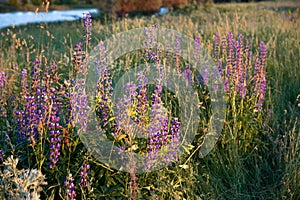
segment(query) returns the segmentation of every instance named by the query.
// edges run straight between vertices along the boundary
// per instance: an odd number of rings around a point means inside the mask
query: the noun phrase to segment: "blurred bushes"
[[[16,6],[18,4],[18,0],[8,0],[8,4],[14,6]]]
[[[169,8],[181,8],[187,5],[188,4],[188,0],[163,0],[163,6]]]
[[[147,12],[155,11],[159,10],[162,5],[162,0],[150,0],[152,1],[144,0],[92,0],[92,3],[96,6],[101,8],[101,9],[105,11],[120,12],[142,11],[144,12],[149,11]]]
[[[34,5],[41,5],[43,1],[44,0],[31,0],[31,3]]]
[[[190,2],[195,2],[191,0],[150,0],[152,1],[146,0],[91,0],[94,5],[101,8],[101,9],[105,11],[120,12],[131,12],[135,11],[140,12],[154,12],[160,9],[162,6],[170,8],[180,8],[184,7]],[[198,0],[199,3],[202,0]]]

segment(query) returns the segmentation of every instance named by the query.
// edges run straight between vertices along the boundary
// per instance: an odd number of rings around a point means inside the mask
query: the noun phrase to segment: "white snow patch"
[[[164,7],[161,7],[158,13],[159,15],[163,15],[168,13],[169,11],[169,9]]]
[[[92,14],[97,14],[99,10],[95,9],[79,9],[77,10],[67,10],[61,11],[39,12],[38,13],[32,12],[22,12],[4,13],[0,13],[0,29],[5,27],[9,27],[13,25],[17,26],[18,25],[22,25],[30,23],[45,22],[67,21],[73,21],[78,19],[83,18],[83,13],[85,13],[89,12]]]

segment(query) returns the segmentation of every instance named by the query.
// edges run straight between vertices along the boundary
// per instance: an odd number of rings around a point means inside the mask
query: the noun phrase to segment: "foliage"
[[[2,193],[1,199],[14,199],[18,200],[27,199],[31,199],[35,200],[40,199],[40,191],[42,190],[42,186],[48,184],[44,181],[45,177],[41,172],[36,169],[24,169],[18,170],[17,167],[18,163],[18,159],[14,159],[12,155],[11,157],[9,157],[3,162],[4,166],[4,170],[0,172],[1,178],[0,185],[0,189]]]

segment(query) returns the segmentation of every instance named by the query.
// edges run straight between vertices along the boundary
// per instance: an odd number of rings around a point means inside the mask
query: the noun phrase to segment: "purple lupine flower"
[[[157,28],[149,28],[145,27],[144,30],[144,32],[145,40],[143,44],[145,49],[144,52],[144,59],[152,63],[157,63],[157,64],[161,63],[161,61],[158,54],[161,52],[161,48],[159,46],[156,41],[157,37],[155,30]],[[152,50],[155,49],[156,49],[156,52]]]
[[[259,56],[255,64],[255,77],[254,81],[255,86],[254,87],[254,91],[255,93],[258,98],[256,107],[258,111],[261,111],[262,109],[263,102],[265,97],[266,89],[266,75],[265,68],[267,53],[267,48],[264,42],[260,42],[260,47]]]
[[[244,41],[243,43],[244,36],[240,34],[238,37],[239,41],[239,45],[240,51],[238,58],[237,56],[238,62],[237,60],[239,75],[239,89],[240,97],[243,99],[245,99],[247,90],[246,85],[247,87],[247,80],[246,78],[248,69],[247,62],[247,58],[245,62],[243,62],[243,59],[244,53],[246,57],[248,57],[249,47],[249,39],[246,40],[246,44],[244,47]]]
[[[169,62],[171,57],[172,53],[171,55],[172,49],[173,51],[172,44],[170,42],[166,42],[165,56],[168,60]]]
[[[177,153],[180,143],[180,123],[178,119],[176,118],[171,120],[170,137],[169,149],[166,156],[165,157],[164,161],[167,163],[171,164],[171,163],[176,161],[178,158],[178,153]]]
[[[227,44],[228,48],[226,62],[227,60],[226,70],[226,74],[225,76],[229,79],[229,83],[231,83],[232,80],[231,79],[233,70],[234,60],[233,58],[234,56],[233,35],[231,32],[229,32],[227,38],[228,38],[227,40]],[[230,85],[229,86],[230,88]]]
[[[82,69],[83,60],[84,56],[83,50],[82,48],[83,44],[84,43],[80,42],[76,44],[75,47],[73,54],[73,62],[75,73],[79,72],[80,73]]]
[[[61,131],[62,127],[59,122],[60,121],[60,117],[58,115],[59,110],[61,105],[61,103],[57,101],[56,96],[56,90],[53,88],[51,88],[49,93],[51,109],[50,111],[49,126],[50,146],[49,145],[50,151],[50,159],[49,157],[50,162],[49,165],[50,169],[53,169],[56,165],[59,159],[61,146]]]
[[[100,61],[97,61],[97,70],[99,78],[98,81],[98,95],[99,107],[98,111],[99,113],[100,123],[105,126],[107,123],[109,119],[111,98],[113,89],[112,84],[112,80],[110,74],[109,65],[107,55],[107,51],[105,46],[103,42],[98,43],[99,57]]]
[[[217,70],[213,73],[212,74],[212,82],[213,80],[212,87],[213,89],[216,93],[219,89],[218,78],[218,75],[219,71]]]
[[[84,29],[85,27],[84,31],[85,35],[84,33],[85,42],[86,46],[88,46],[91,39],[92,31],[91,33],[92,29],[92,20],[91,15],[88,11],[88,13],[84,13],[83,15],[84,25]]]
[[[223,55],[226,55],[227,49],[227,41],[226,37],[222,37],[221,42],[221,50]]]
[[[85,132],[87,127],[87,120],[88,102],[88,98],[85,89],[84,90],[85,82],[83,78],[79,78],[74,87],[74,88],[76,91],[76,98],[73,94],[72,101],[73,111],[76,117],[75,122],[79,124],[82,131]]]
[[[34,139],[34,134],[33,137],[31,137],[32,131],[34,132],[32,128],[34,129],[38,122],[34,123],[36,117],[34,97],[29,95],[31,94],[27,91],[28,84],[27,86],[27,71],[23,69],[22,74],[22,78],[24,78],[21,83],[22,90],[21,93],[22,96],[26,107],[15,112],[16,116],[17,128],[18,138],[17,136],[18,141],[22,141],[26,139],[30,140],[30,138]],[[34,79],[31,80],[34,81]]]
[[[133,131],[133,124],[129,122],[136,117],[136,116],[131,113],[131,110],[135,110],[134,106],[134,101],[136,100],[137,96],[137,86],[134,84],[130,82],[128,82],[125,87],[125,93],[124,98],[120,99],[118,99],[118,104],[117,102],[116,107],[117,109],[115,118],[118,128],[118,130],[124,130],[127,134],[131,134]],[[119,132],[115,132],[116,135]]]
[[[218,58],[220,45],[220,36],[219,32],[217,32],[214,37],[214,57],[217,58]]]
[[[204,67],[204,72],[202,73],[203,83],[206,84],[207,84],[209,79],[208,64],[209,63],[205,62]]]
[[[76,192],[74,182],[74,177],[73,179],[72,174],[69,174],[68,178],[67,176],[65,183],[64,181],[64,185],[67,189],[66,200],[75,200],[76,198]]]
[[[3,162],[4,158],[3,157],[3,152],[0,148],[0,162]]]
[[[80,183],[81,187],[89,187],[89,183],[87,179],[88,173],[89,168],[90,170],[90,165],[89,165],[85,163],[81,166],[80,171],[80,176],[81,174]]]
[[[50,147],[49,145],[50,151],[50,156],[49,161],[50,159],[49,168],[51,169],[55,168],[57,163],[59,160],[61,145],[61,125],[59,124],[59,120],[60,118],[54,115],[53,114],[50,118],[49,130],[50,140]],[[56,112],[58,111],[54,111],[52,112]]]
[[[186,82],[186,84],[189,88],[190,87],[193,85],[193,80],[192,73],[190,69],[190,67],[188,67],[182,72],[182,76],[185,78]]]
[[[50,154],[49,159],[49,168],[54,169],[59,159],[61,146],[61,139],[62,141],[61,135],[62,127],[60,123],[60,119],[59,114],[61,107],[62,103],[58,99],[59,92],[57,87],[59,83],[58,82],[59,77],[58,76],[58,67],[53,59],[50,64],[45,67],[42,79],[42,84],[39,84],[35,93],[35,97],[36,103],[38,110],[37,114],[40,122],[41,122],[42,127],[39,126],[39,132],[45,131],[40,129],[46,129],[49,136],[49,142],[50,140],[49,149],[50,149],[49,154]]]
[[[4,88],[6,84],[7,80],[6,77],[5,72],[0,72],[0,89]]]
[[[175,63],[177,72],[180,72],[180,64],[181,48],[181,36],[178,34],[176,34],[175,37],[175,45],[174,49],[175,53]]]
[[[16,126],[17,132],[17,141],[20,142],[24,142],[22,141],[26,140],[26,123],[25,112],[22,110],[17,110],[15,114],[16,118],[17,128]]]
[[[37,60],[33,62],[34,64],[32,68],[33,68],[31,74],[31,93],[28,92],[23,96],[25,103],[24,113],[22,110],[18,113],[21,118],[20,123],[22,124],[18,124],[19,130],[21,134],[19,135],[25,135],[28,141],[33,145],[35,145],[35,141],[38,131],[38,125],[41,119],[41,115],[40,107],[39,103],[40,103],[38,96],[41,94],[37,94],[39,91],[41,87],[40,76],[41,75],[40,62],[41,61]],[[22,113],[22,118],[21,116]]]
[[[151,121],[149,126],[148,127],[149,147],[149,149],[147,153],[147,161],[145,164],[145,169],[149,169],[154,166],[156,161],[158,158],[158,151],[162,144],[160,138],[165,136],[162,132],[163,128],[164,130],[165,120],[166,120],[163,111],[163,107],[161,99],[162,90],[162,86],[158,84],[157,84],[153,94],[152,97],[152,102],[151,106],[150,119]]]
[[[86,131],[87,125],[87,114],[88,104],[87,106],[88,98],[85,89],[85,79],[83,76],[87,74],[87,68],[85,58],[85,54],[82,49],[83,44],[80,42],[75,45],[75,49],[73,57],[73,62],[75,70],[75,72],[79,73],[77,80],[72,89],[76,91],[76,92],[70,95],[70,102],[72,109],[72,114],[74,122],[80,124],[80,128],[82,131]],[[85,27],[89,28],[89,16],[88,14],[84,20],[85,26]]]
[[[245,60],[246,66],[247,66],[251,65],[250,60],[251,60],[250,57],[251,59],[250,54],[250,40],[248,37],[246,40],[246,45],[245,43],[244,50]]]
[[[43,88],[41,79],[42,71],[40,64],[41,64],[40,61],[34,61],[35,65],[33,67],[31,78],[31,94],[34,98],[33,100],[35,104],[36,110],[36,122],[38,123],[43,120],[44,115],[43,100],[43,93],[46,92],[45,88]]]
[[[198,65],[199,65],[201,60],[200,61],[201,55],[201,47],[202,49],[201,44],[201,40],[200,36],[197,36],[194,40],[194,51],[193,53],[195,61],[197,64]]]
[[[138,117],[136,121],[137,122],[139,123],[140,127],[143,127],[143,130],[146,134],[146,130],[144,130],[149,119],[148,114],[148,108],[149,106],[147,98],[147,86],[148,80],[146,76],[144,75],[143,71],[139,71],[141,72],[138,72],[138,87],[137,104],[136,111]]]
[[[245,98],[246,92],[246,81],[245,79],[247,67],[243,62],[244,47],[243,40],[244,36],[240,34],[238,37],[239,45],[239,54],[237,56],[237,66],[239,74],[239,78],[238,83],[239,81],[238,87],[239,89],[238,93],[239,91],[241,98]]]
[[[244,46],[245,67],[245,72],[244,77],[245,81],[244,81],[246,86],[247,85],[249,80],[249,74],[252,67],[251,61],[252,57],[252,52],[250,50],[250,40],[248,37],[246,40],[245,48]]]
[[[5,103],[1,101],[5,101],[4,94],[5,96],[6,91],[5,87],[6,87],[7,78],[6,77],[5,72],[0,72],[0,96],[1,100],[0,98],[0,103]],[[5,117],[6,115],[6,109],[4,107],[0,107],[0,117]]]
[[[240,92],[241,84],[243,82],[242,77],[243,79],[243,73],[244,69],[243,62],[242,53],[243,55],[242,48],[242,37],[241,35],[239,36],[240,40],[234,41],[234,51],[235,49],[234,62],[235,60],[233,71],[233,81],[232,79],[234,86],[235,92],[238,93]]]
[[[218,71],[221,77],[223,77],[224,73],[223,75],[223,70],[222,61],[220,58],[218,61]]]

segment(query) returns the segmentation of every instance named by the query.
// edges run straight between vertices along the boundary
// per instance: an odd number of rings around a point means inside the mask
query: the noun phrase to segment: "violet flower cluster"
[[[3,152],[0,148],[0,163],[3,162],[4,158],[3,157]]]
[[[86,45],[88,46],[91,39],[92,31],[91,33],[92,29],[92,21],[91,14],[88,12],[83,14],[84,26],[85,30],[84,28],[84,36]]]
[[[260,46],[259,55],[255,62],[254,70],[254,92],[257,98],[257,103],[256,107],[258,111],[261,111],[262,110],[263,102],[265,98],[266,90],[266,78],[265,65],[267,54],[267,48],[263,41],[262,43],[261,41]]]
[[[102,41],[98,44],[98,48],[100,56],[100,60],[96,62],[97,66],[97,70],[99,78],[98,81],[98,93],[97,98],[99,105],[98,109],[97,109],[100,121],[100,124],[106,128],[104,129],[107,129],[106,125],[107,125],[110,115],[111,105],[111,98],[113,89],[112,84],[111,73],[110,75],[109,64],[107,58],[107,51],[105,46]]]
[[[6,117],[6,110],[4,106],[5,104],[5,96],[6,90],[7,78],[5,72],[0,72],[0,117]]]
[[[138,86],[137,105],[136,111],[137,113],[137,117],[136,122],[140,125],[138,126],[143,127],[143,132],[145,133],[147,132],[145,128],[149,121],[149,117],[147,113],[148,113],[149,105],[147,98],[147,86],[148,80],[143,71],[139,71],[141,72],[138,72]]]
[[[69,174],[69,175],[64,183],[64,185],[66,188],[67,192],[66,196],[66,200],[75,200],[76,198],[76,192],[75,188],[74,179],[72,176],[72,174]]]
[[[0,87],[1,89],[5,87],[7,80],[6,81],[6,76],[5,72],[0,72]]]
[[[80,183],[81,187],[89,187],[89,183],[87,179],[89,168],[90,170],[90,165],[89,165],[85,163],[81,166],[80,171],[80,176],[81,174]]]
[[[118,131],[122,130],[128,135],[132,134],[133,130],[133,123],[131,123],[135,117],[135,103],[134,103],[137,96],[137,91],[136,93],[137,86],[131,82],[127,82],[125,88],[125,94],[123,98],[119,99],[118,98],[118,103],[116,105],[116,112],[115,119],[117,127],[116,128],[116,132],[113,134],[117,137],[120,132]]]
[[[176,161],[178,158],[178,149],[181,142],[180,139],[181,138],[180,133],[180,123],[178,119],[176,118],[171,120],[170,137],[170,142],[168,151],[164,158],[164,162],[167,163],[171,164],[171,163]]]
[[[85,54],[83,50],[82,51],[83,45],[83,44],[84,43],[80,42],[75,45],[75,49],[73,55],[73,63],[75,71],[78,75],[75,82],[72,86],[73,92],[70,96],[70,102],[72,109],[72,115],[71,115],[74,122],[79,124],[82,131],[86,131],[87,125],[88,98],[85,89],[85,76],[87,72],[87,68],[85,60]]]
[[[45,67],[45,73],[43,77],[43,91],[42,95],[43,103],[43,107],[45,111],[45,116],[42,118],[46,127],[48,124],[48,130],[50,142],[49,149],[50,147],[49,168],[52,169],[55,167],[59,159],[61,149],[62,133],[62,126],[60,122],[59,110],[62,108],[62,104],[58,98],[59,93],[58,82],[58,67],[53,60],[50,65]]]
[[[51,108],[49,118],[49,128],[50,144],[49,149],[50,147],[50,159],[49,157],[50,162],[49,165],[50,169],[54,168],[56,165],[59,159],[60,152],[61,146],[61,131],[62,127],[59,122],[60,121],[60,117],[58,116],[58,112],[60,108],[61,104],[61,103],[57,101],[56,93],[56,89],[52,88],[50,88],[49,96],[50,102],[49,101],[50,105]]]
[[[146,158],[147,158],[144,164],[144,169],[149,170],[160,165],[168,164],[175,161],[178,158],[177,153],[178,147],[180,143],[180,122],[176,119],[171,120],[167,114],[166,109],[163,105],[162,96],[163,89],[160,84],[156,84],[156,87],[152,95],[152,100],[150,106],[146,96],[147,94],[147,78],[140,71],[138,79],[140,85],[136,86],[133,82],[126,83],[125,90],[125,94],[123,98],[119,99],[116,105],[115,119],[116,123],[116,128],[114,134],[116,138],[122,133],[131,136],[136,126],[142,127],[144,129],[140,129],[147,137],[149,142],[147,146]],[[122,146],[119,155],[127,148]],[[156,162],[159,160],[164,162]]]
[[[41,97],[42,89],[40,80],[41,72],[40,65],[40,61],[36,60],[33,65],[31,74],[30,91],[29,88],[29,84],[27,81],[27,71],[25,70],[22,71],[22,77],[23,79],[21,83],[23,91],[21,93],[24,103],[24,109],[21,109],[15,112],[16,116],[17,128],[18,139],[21,140],[25,139],[29,141],[30,144],[35,145],[36,141],[36,138],[38,134],[38,126],[43,115],[43,109],[41,104],[42,102]]]
[[[254,63],[254,67],[251,66],[252,53],[250,50],[250,40],[246,38],[246,44],[244,40],[244,36],[240,34],[237,40],[234,39],[232,33],[228,33],[228,36],[221,39],[219,33],[216,33],[214,40],[214,55],[217,60],[220,52],[226,56],[226,65],[223,70],[223,66],[222,59],[218,60],[218,69],[223,79],[224,87],[224,92],[234,91],[235,94],[239,94],[239,96],[244,100],[247,96],[247,89],[250,89],[250,85],[254,85],[253,88],[254,94],[257,98],[256,107],[257,111],[261,111],[266,91],[266,78],[265,71],[266,63],[267,49],[266,45],[261,41],[259,49],[259,54]],[[251,84],[251,76],[253,76],[253,84]],[[250,92],[249,95],[253,95]]]
[[[144,51],[144,57],[147,62],[159,64],[161,63],[161,59],[159,57],[159,53],[161,53],[161,49],[156,41],[157,40],[157,36],[155,32],[155,30],[158,28],[155,26],[151,28],[144,28],[144,37],[145,35],[144,46],[145,50]]]
[[[166,140],[166,138],[162,138],[163,135],[165,135],[163,129],[164,131],[168,128],[164,129],[164,125],[166,125],[165,121],[169,119],[165,116],[164,115],[163,107],[161,99],[162,91],[162,86],[158,84],[157,84],[152,97],[152,103],[150,109],[150,123],[148,127],[149,147],[149,149],[147,153],[147,160],[145,164],[145,168],[147,169],[151,169],[155,164],[159,158],[159,151],[161,146],[161,142]]]
[[[155,166],[173,162],[178,158],[177,153],[178,147],[180,143],[180,124],[177,119],[171,120],[171,127],[169,130],[169,117],[167,113],[165,108],[163,107],[163,103],[161,98],[162,94],[162,85],[157,84],[152,97],[152,101],[150,109],[150,123],[148,127],[149,147],[147,153],[147,159],[145,165],[145,169],[148,170]],[[161,150],[167,148],[166,152]],[[156,161],[163,160],[163,163]]]
[[[58,79],[58,67],[53,60],[49,66],[45,66],[42,70],[40,61],[36,60],[32,68],[32,72],[28,74],[27,70],[23,68],[21,75],[21,89],[22,87],[21,95],[23,102],[23,106],[15,112],[17,125],[17,140],[21,142],[27,141],[33,146],[45,136],[49,136],[49,166],[52,170],[56,165],[59,159],[62,139],[61,135],[62,127],[60,123],[60,110],[62,103],[59,97],[60,95]]]

